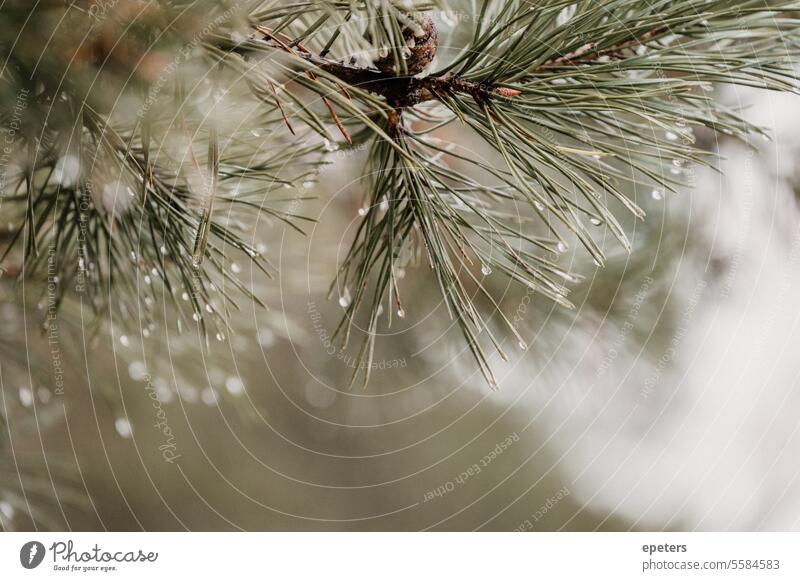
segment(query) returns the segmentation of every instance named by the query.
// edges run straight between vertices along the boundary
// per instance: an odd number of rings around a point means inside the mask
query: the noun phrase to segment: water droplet
[[[257,336],[257,340],[260,346],[264,348],[268,348],[272,347],[275,343],[275,335],[272,329],[267,327],[263,327],[258,330]]]
[[[144,280],[145,284],[150,285],[152,282],[151,278],[149,275],[145,275],[144,278]]]
[[[219,332],[215,335],[217,341],[221,342],[224,341],[225,337],[223,333]]]
[[[143,337],[148,338],[150,335],[150,330],[146,328],[142,330],[142,333]]]
[[[27,387],[22,386],[19,390],[19,397],[21,404],[25,407],[30,407],[33,403],[33,394],[31,390]]]
[[[362,207],[358,209],[358,215],[363,217],[364,216],[366,215],[368,211],[366,208]]]
[[[120,417],[116,419],[114,425],[117,432],[121,437],[126,439],[131,437],[132,433],[132,429],[129,421],[125,418]]]
[[[677,140],[679,135],[672,131],[667,131],[665,135],[668,140],[673,141]]]
[[[193,320],[197,322],[201,321],[202,317],[200,313],[196,312],[192,315]]]
[[[662,200],[663,198],[663,194],[660,190],[654,189],[651,193],[651,197],[655,200]]]
[[[568,248],[567,244],[562,241],[559,241],[557,245],[557,251],[560,253],[565,253],[568,249]]]
[[[12,520],[15,515],[15,510],[13,506],[9,502],[5,501],[0,501],[0,513],[8,520]]]
[[[520,340],[518,343],[518,345],[521,349],[526,350],[528,347],[526,343],[524,341]]]
[[[189,296],[188,292],[183,292],[181,296],[182,300],[187,301],[188,301],[190,297]]]
[[[545,207],[541,202],[537,201],[535,201],[534,204],[535,208],[539,211],[544,211]]]
[[[135,381],[140,381],[147,376],[147,369],[144,363],[140,361],[134,361],[129,364],[128,369],[128,373],[131,378]]]
[[[213,308],[210,304],[206,304],[205,307],[206,311],[210,313],[214,313]]]
[[[383,314],[384,310],[383,305],[378,304],[376,311],[376,315],[379,316]]]
[[[590,222],[592,225],[599,226],[603,223],[602,222],[599,218],[592,217],[594,218],[590,218]]]
[[[214,405],[217,401],[216,392],[211,387],[207,387],[202,391],[201,395],[201,399],[204,404],[210,406]]]
[[[402,319],[405,318],[406,314],[404,309],[401,306],[397,311],[397,316]]]
[[[125,335],[121,335],[119,338],[120,344],[125,347],[128,347],[130,343],[129,338]]]
[[[481,271],[484,276],[488,276],[492,274],[492,270],[490,266],[486,265],[481,266]]]
[[[311,181],[305,181],[302,183],[302,187],[306,189],[310,189],[313,185],[313,182]]]
[[[343,294],[339,297],[338,304],[343,308],[347,308],[350,304],[351,300],[351,296],[349,290],[350,289],[345,288]]]
[[[233,395],[240,395],[244,390],[244,385],[242,381],[239,377],[231,376],[226,379],[225,383],[225,387],[228,392]]]
[[[254,137],[260,137],[261,135],[260,131],[256,129],[252,129],[250,132],[250,134]]]
[[[237,274],[241,272],[241,266],[237,263],[233,262],[235,263],[231,263],[230,267],[232,272]]]

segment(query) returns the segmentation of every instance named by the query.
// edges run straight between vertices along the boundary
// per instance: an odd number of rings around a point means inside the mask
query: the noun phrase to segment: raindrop
[[[217,340],[217,341],[221,342],[224,341],[225,337],[221,332],[217,332],[215,336]]]
[[[21,387],[19,390],[19,397],[20,401],[24,407],[30,407],[33,403],[33,395],[31,390],[27,387]]]
[[[128,347],[130,343],[129,338],[125,335],[121,335],[119,338],[120,344],[125,347]]]
[[[654,189],[651,193],[651,197],[655,200],[662,200],[663,198],[663,194],[660,190]]]
[[[250,134],[254,137],[260,137],[261,135],[260,131],[259,131],[256,129],[252,129],[250,132]]]
[[[351,296],[349,290],[350,289],[345,288],[343,294],[339,297],[338,304],[343,308],[347,308],[350,304],[351,300]]]
[[[216,393],[212,388],[208,387],[203,390],[201,394],[201,399],[203,403],[209,406],[213,405],[217,402],[217,398]]]
[[[206,304],[205,307],[206,311],[210,313],[213,313],[213,308],[210,304]]]
[[[144,282],[148,285],[150,285],[152,281],[150,276],[149,275],[145,275],[144,278]]]
[[[557,249],[559,253],[563,253],[567,251],[569,249],[568,248],[567,244],[562,241],[559,241],[557,245]]]
[[[225,387],[228,392],[233,395],[240,395],[244,390],[244,385],[242,381],[239,377],[231,376],[226,379],[225,383]]]
[[[183,292],[181,296],[182,300],[187,301],[190,299],[189,295],[187,292]]]
[[[671,141],[674,141],[678,139],[678,135],[674,132],[673,131],[669,131],[667,132],[666,133],[666,138]]]
[[[275,343],[275,335],[272,329],[267,327],[263,327],[258,330],[257,336],[257,340],[260,346],[264,348],[268,348],[272,347]]]
[[[200,313],[196,312],[192,315],[193,320],[198,322],[200,321],[202,317]]]
[[[492,270],[490,266],[484,264],[481,268],[481,271],[484,276],[488,276],[492,274]]]
[[[128,373],[131,378],[135,381],[140,381],[144,379],[147,375],[147,369],[144,363],[140,361],[134,361],[129,364],[128,369]]]
[[[241,272],[241,266],[237,263],[233,262],[230,266],[232,272],[237,274]]]
[[[121,437],[126,439],[131,437],[132,433],[132,429],[129,421],[125,418],[116,418],[114,425],[117,432]]]
[[[15,510],[13,506],[9,502],[5,501],[0,501],[0,513],[8,520],[13,519],[15,514]]]
[[[600,226],[602,223],[602,221],[598,218],[592,217],[594,218],[590,218],[590,223],[596,226]]]
[[[397,316],[402,319],[405,318],[406,314],[404,309],[401,306],[397,311]]]
[[[358,215],[360,216],[364,216],[366,215],[368,210],[366,208],[362,207],[358,209]]]

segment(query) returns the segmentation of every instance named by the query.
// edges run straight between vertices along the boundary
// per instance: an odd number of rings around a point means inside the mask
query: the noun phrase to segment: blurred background
[[[518,322],[527,344],[509,347],[510,361],[492,360],[500,388],[489,389],[439,299],[427,264],[409,265],[402,282],[406,316],[381,329],[371,383],[349,385],[356,358],[331,339],[348,301],[347,288],[327,293],[358,222],[365,148],[331,150],[316,179],[285,191],[300,202],[300,212],[316,220],[305,236],[275,221],[259,220],[252,237],[277,268],[271,281],[242,258],[237,269],[270,308],[242,303],[230,336],[207,342],[196,333],[113,316],[99,332],[90,333],[82,303],[59,311],[57,327],[44,334],[40,323],[49,315],[40,288],[0,277],[0,403],[5,432],[0,449],[0,522],[4,530],[788,530],[800,528],[798,303],[800,299],[798,173],[800,98],[754,90],[715,88],[709,94],[736,107],[748,107],[748,120],[766,128],[773,138],[746,143],[707,133],[696,137],[721,155],[720,170],[672,166],[690,185],[678,195],[647,191],[629,192],[647,212],[647,221],[626,224],[634,250],[626,254],[601,226],[596,234],[611,258],[599,269],[580,247],[560,254],[559,263],[586,278],[574,286],[571,312],[490,274],[486,280],[506,315]],[[453,125],[441,136],[469,155],[495,160],[475,137]],[[270,140],[275,127],[261,127],[257,111],[236,111],[253,140]],[[458,46],[459,26],[441,20],[454,51]]]

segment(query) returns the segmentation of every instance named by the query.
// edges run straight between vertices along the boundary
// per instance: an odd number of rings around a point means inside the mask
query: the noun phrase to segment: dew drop
[[[233,395],[240,395],[244,390],[244,385],[242,381],[239,377],[231,376],[226,379],[225,383],[225,387],[228,392]]]
[[[192,317],[194,321],[198,322],[200,321],[202,317],[200,314],[201,313],[194,312],[196,313],[193,313]]]
[[[351,300],[351,296],[349,290],[350,289],[345,288],[343,294],[339,297],[338,304],[343,308],[347,308],[350,304]]]
[[[673,141],[677,140],[678,136],[675,132],[669,131],[665,135],[668,140]]]
[[[272,329],[268,327],[263,327],[258,330],[257,336],[257,340],[260,346],[264,348],[268,348],[272,347],[275,343],[275,335]]]
[[[358,215],[363,217],[364,216],[367,214],[367,209],[362,207],[358,209]]]
[[[129,338],[125,335],[121,335],[119,338],[120,344],[125,347],[128,347],[130,343]]]
[[[602,222],[600,219],[596,218],[592,217],[594,218],[590,218],[590,222],[592,225],[599,226],[603,223]]]
[[[397,309],[397,316],[402,319],[405,318],[406,314],[404,309],[402,307]]]
[[[201,393],[201,399],[204,404],[208,406],[213,406],[217,402],[217,398],[216,393],[211,387],[206,387]]]
[[[651,197],[655,200],[662,200],[663,198],[663,194],[660,190],[654,189],[651,193]]]
[[[557,250],[559,253],[563,253],[567,251],[569,249],[568,248],[567,244],[562,241],[559,241],[557,245]]]
[[[19,397],[21,404],[25,407],[30,407],[33,403],[33,394],[31,390],[27,387],[21,387],[19,390]]]
[[[114,425],[117,432],[121,437],[126,439],[131,437],[132,433],[132,429],[129,421],[125,418],[120,417],[116,419]]]
[[[232,272],[237,274],[241,272],[241,266],[237,263],[233,262],[230,266]]]
[[[492,274],[492,269],[488,265],[484,265],[481,267],[481,271],[484,276],[488,276]]]

